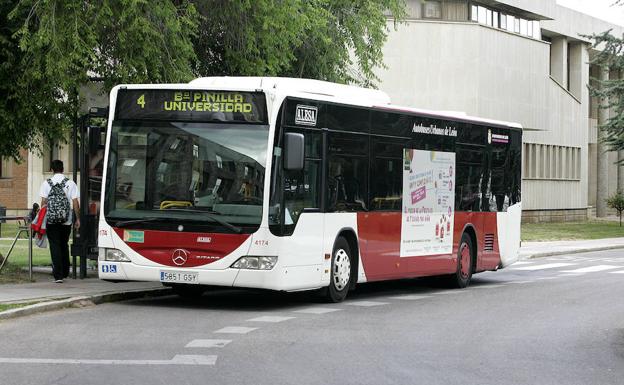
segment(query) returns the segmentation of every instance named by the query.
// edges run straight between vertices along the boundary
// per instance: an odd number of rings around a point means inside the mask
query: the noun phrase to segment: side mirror
[[[284,159],[284,169],[296,171],[297,170],[303,170],[304,166],[304,135],[299,133],[286,133],[284,139],[284,148],[285,152]]]

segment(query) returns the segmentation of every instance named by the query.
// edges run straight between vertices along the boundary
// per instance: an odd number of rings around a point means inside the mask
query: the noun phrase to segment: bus
[[[298,291],[319,289],[330,302],[341,302],[358,283],[439,275],[453,287],[466,288],[475,273],[503,268],[517,261],[520,243],[522,126],[517,124],[471,117],[461,113],[439,112],[394,106],[385,92],[315,80],[260,77],[211,77],[196,79],[187,84],[119,85],[111,90],[98,232],[99,278],[111,281],[155,281],[171,287],[180,296],[198,296],[212,286]]]

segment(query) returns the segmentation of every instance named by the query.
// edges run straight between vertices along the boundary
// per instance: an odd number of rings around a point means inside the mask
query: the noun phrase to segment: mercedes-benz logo
[[[175,265],[180,266],[184,265],[187,261],[189,256],[189,254],[186,250],[182,249],[176,249],[172,254],[172,261],[173,261]]]

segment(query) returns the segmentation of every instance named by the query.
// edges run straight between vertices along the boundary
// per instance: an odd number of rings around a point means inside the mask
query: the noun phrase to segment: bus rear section
[[[326,259],[324,282],[342,294],[356,283],[428,276],[442,276],[455,286],[466,287],[474,273],[506,267],[517,260],[520,242],[521,198],[521,154],[522,132],[519,125],[469,117],[390,106],[367,106],[292,97],[283,102],[283,117],[275,132],[276,144],[284,135],[299,134],[305,137],[306,152],[304,170],[287,172],[275,165],[272,171],[277,184],[272,184],[270,206],[282,205],[290,215],[272,218],[271,231],[281,237],[297,237],[299,226],[307,226],[307,217],[321,212],[323,219],[322,237],[323,253]],[[314,121],[298,119],[302,111],[314,111]]]

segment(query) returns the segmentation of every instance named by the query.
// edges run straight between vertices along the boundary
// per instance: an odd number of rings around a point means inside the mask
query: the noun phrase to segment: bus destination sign
[[[256,92],[218,91],[194,90],[134,89],[123,89],[118,91],[116,110],[116,119],[143,119],[156,120],[212,122],[221,121],[243,123],[267,123],[265,94]]]

